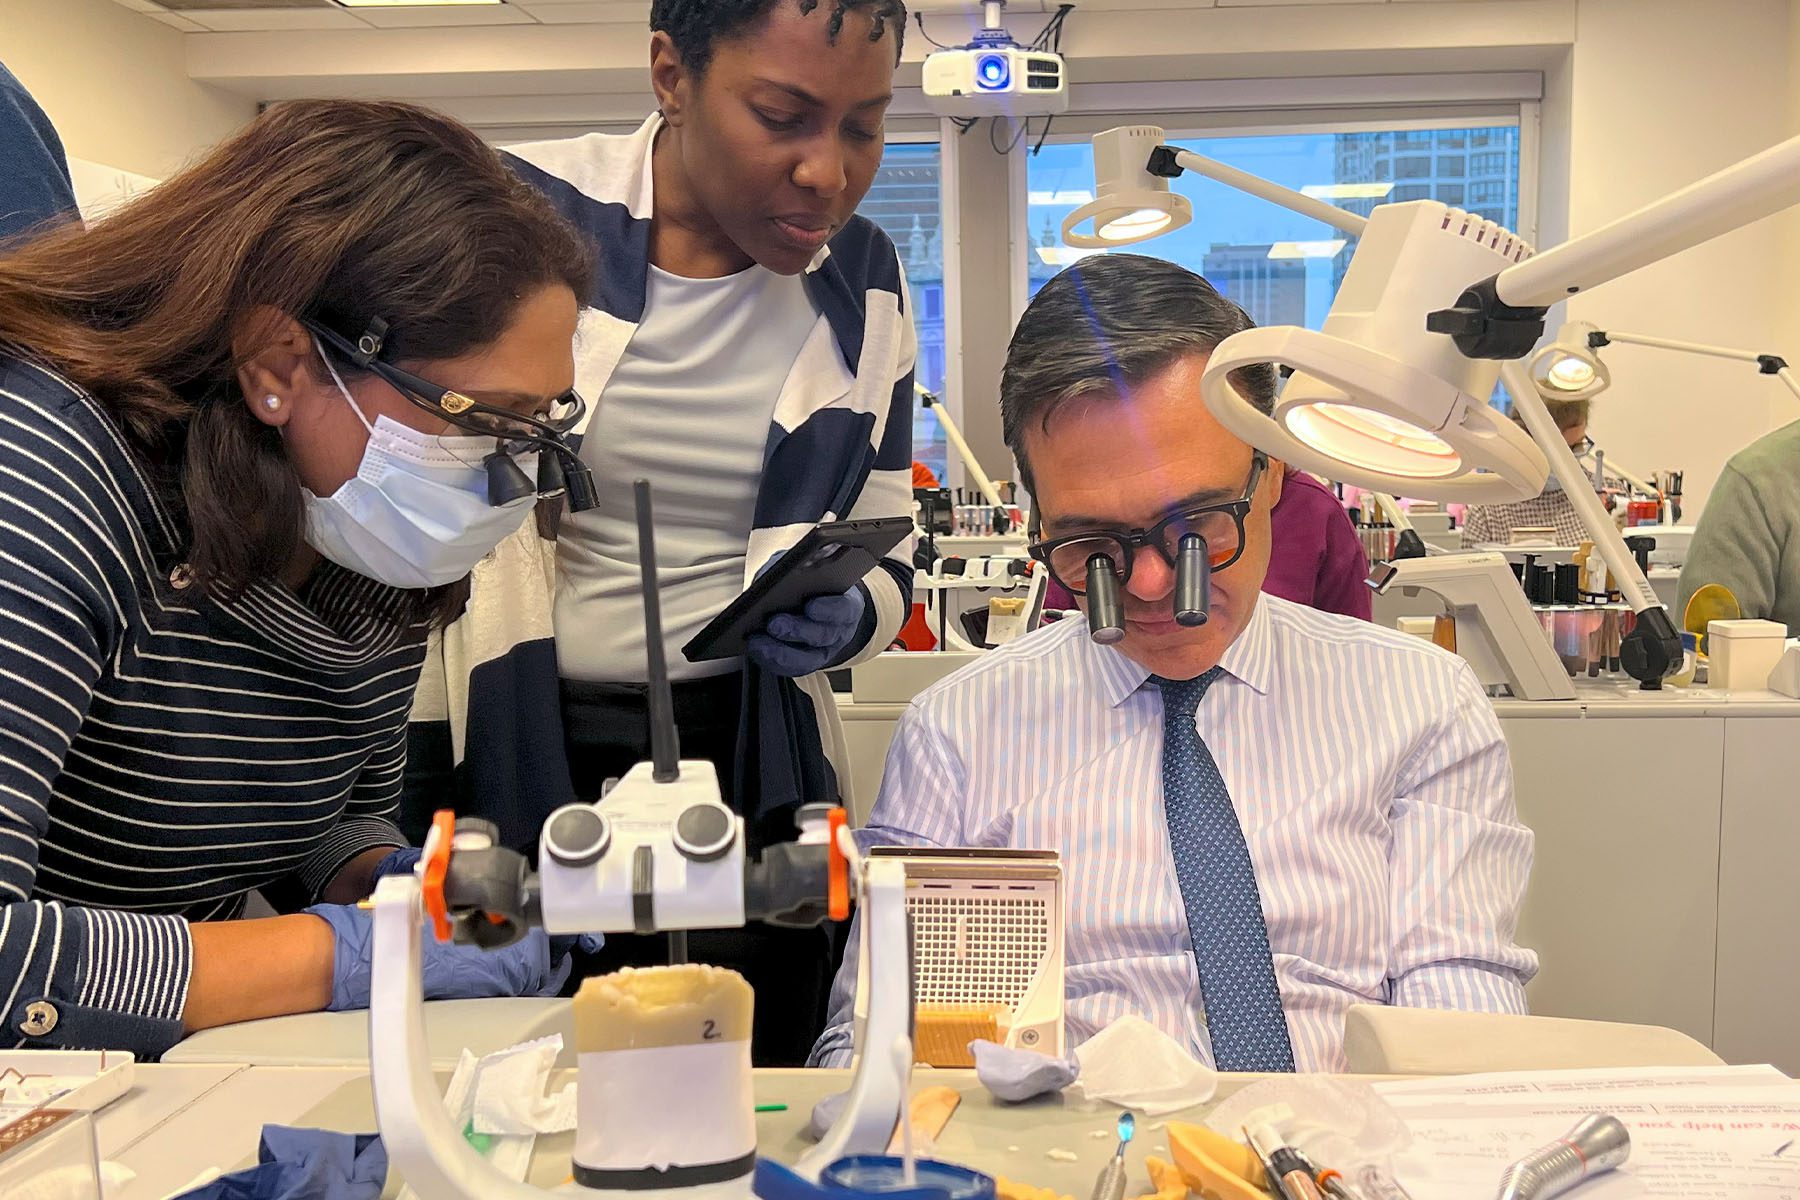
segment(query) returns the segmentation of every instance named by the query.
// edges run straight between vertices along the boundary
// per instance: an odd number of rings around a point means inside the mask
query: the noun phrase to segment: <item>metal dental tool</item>
[[[1630,1154],[1630,1134],[1616,1117],[1603,1114],[1593,1114],[1584,1118],[1563,1138],[1514,1163],[1503,1174],[1497,1200],[1548,1200],[1569,1190],[1588,1177],[1606,1172],[1624,1163]]]
[[[1096,644],[1113,645],[1122,640],[1125,633],[1124,621],[1119,596],[1119,576],[1111,558],[1105,553],[1095,553],[1087,562],[1088,574],[1086,583],[1087,613],[1092,639]]]
[[[1188,533],[1180,539],[1177,557],[1174,599],[1174,613],[1177,623],[1185,627],[1198,627],[1206,624],[1210,614],[1210,585],[1211,565],[1206,540],[1198,533]]]
[[[1120,1139],[1114,1155],[1102,1169],[1097,1179],[1092,1200],[1123,1200],[1127,1181],[1125,1161],[1126,1148],[1135,1133],[1135,1116],[1128,1110],[1121,1113],[1118,1119],[1117,1128]]]

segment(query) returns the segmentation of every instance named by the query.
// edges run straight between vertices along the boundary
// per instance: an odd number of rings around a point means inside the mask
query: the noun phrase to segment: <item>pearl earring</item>
[[[277,411],[280,407],[282,402],[280,396],[273,394],[269,394],[264,397],[262,402],[266,409],[272,412]]]

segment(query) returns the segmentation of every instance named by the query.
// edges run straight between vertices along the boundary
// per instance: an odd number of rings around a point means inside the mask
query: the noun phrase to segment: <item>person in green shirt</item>
[[[1800,625],[1800,514],[1800,421],[1768,434],[1734,456],[1725,467],[1701,514],[1680,579],[1680,614],[1699,587],[1716,583],[1728,588],[1738,600],[1743,616],[1782,622],[1792,630]]]

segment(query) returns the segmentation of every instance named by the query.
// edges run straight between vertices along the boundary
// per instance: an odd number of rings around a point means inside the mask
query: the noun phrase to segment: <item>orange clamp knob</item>
[[[849,863],[839,846],[838,833],[848,825],[848,812],[843,807],[834,807],[828,815],[828,915],[834,922],[849,919],[851,904],[849,877]]]
[[[432,835],[427,840],[428,852],[425,858],[422,879],[422,903],[432,923],[435,936],[439,942],[450,942],[453,930],[446,902],[444,888],[454,840],[456,819],[453,811],[441,810],[433,814]]]

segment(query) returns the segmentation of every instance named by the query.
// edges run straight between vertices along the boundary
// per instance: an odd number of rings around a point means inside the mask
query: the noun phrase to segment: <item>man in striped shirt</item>
[[[901,719],[864,843],[1057,849],[1066,878],[1066,1017],[1071,1045],[1129,1013],[1150,1020],[1205,1061],[1233,1070],[1342,1070],[1343,1011],[1359,1002],[1523,1013],[1536,956],[1513,944],[1517,913],[1530,865],[1533,837],[1516,817],[1506,748],[1489,701],[1465,662],[1417,639],[1258,593],[1270,554],[1269,512],[1280,496],[1282,472],[1218,425],[1201,403],[1199,381],[1211,349],[1250,320],[1197,275],[1155,259],[1119,255],[1094,257],[1052,281],[1033,302],[1014,337],[1001,391],[1006,435],[1037,504],[1039,553],[1078,595],[1102,552],[1117,576],[1126,634],[1115,646],[1096,645],[1083,621],[1065,621],[1018,640],[919,695]],[[1194,629],[1173,620],[1174,554],[1185,532],[1201,533],[1214,566],[1210,621]],[[839,974],[831,1023],[812,1055],[823,1066],[848,1059],[854,961]],[[1267,412],[1275,392],[1267,366],[1235,374],[1233,384]]]

